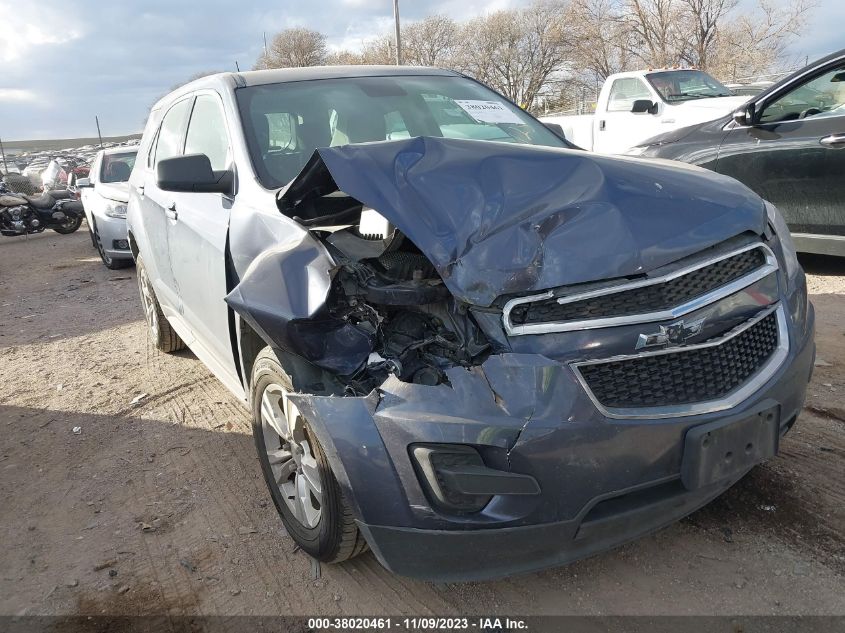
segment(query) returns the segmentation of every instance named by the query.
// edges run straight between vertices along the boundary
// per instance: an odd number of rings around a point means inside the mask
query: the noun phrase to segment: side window
[[[155,162],[182,154],[182,144],[184,127],[193,99],[189,98],[175,104],[166,114],[158,134],[155,153]]]
[[[209,159],[213,170],[217,171],[226,169],[229,149],[229,144],[223,110],[217,98],[212,95],[205,94],[197,97],[189,123],[185,146],[185,154],[205,154]]]
[[[641,99],[652,99],[652,96],[645,84],[640,79],[633,77],[616,79],[611,88],[607,109],[608,112],[630,112],[633,106],[634,101]]]
[[[159,130],[156,130],[154,135],[150,143],[147,154],[146,161],[146,166],[148,170],[153,168],[154,161],[158,138],[159,136]]]
[[[767,123],[785,121],[814,117],[845,115],[845,64],[841,64],[836,68],[829,70],[789,91],[765,106],[760,116],[759,123]]]

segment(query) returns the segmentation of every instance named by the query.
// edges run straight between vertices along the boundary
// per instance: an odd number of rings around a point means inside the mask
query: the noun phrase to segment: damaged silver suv
[[[559,565],[638,537],[684,516],[723,492],[761,461],[772,456],[801,409],[813,362],[813,311],[788,232],[779,211],[730,178],[689,166],[580,152],[501,96],[468,77],[435,69],[396,67],[332,67],[223,74],[202,78],[164,97],[151,111],[130,182],[128,227],[146,319],[158,348],[169,353],[187,345],[252,412],[255,443],[270,493],[289,534],[304,551],[323,561],[342,561],[370,548],[383,565],[400,574],[443,581],[484,578]]]

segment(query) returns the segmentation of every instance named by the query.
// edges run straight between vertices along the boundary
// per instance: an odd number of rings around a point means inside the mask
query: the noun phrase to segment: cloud
[[[37,96],[36,93],[30,90],[6,88],[0,88],[0,101],[27,102],[33,102],[37,100]]]
[[[231,0],[74,0],[0,0],[0,137],[12,139],[89,136],[95,134],[94,115],[98,115],[105,135],[139,132],[151,105],[174,86],[200,71],[234,70],[236,61],[242,69],[250,69],[262,51],[264,31],[268,38],[289,26],[304,26],[325,32],[330,49],[360,49],[368,40],[392,30],[393,9],[391,0],[317,0],[301,1],[253,0],[233,4]],[[501,9],[528,4],[529,0],[399,0],[403,24],[438,12],[459,21]],[[792,47],[795,57],[815,56],[835,47],[845,5],[841,0],[820,0],[804,38]]]
[[[84,31],[67,12],[59,10],[60,4],[40,3],[36,6],[19,2],[0,1],[0,61],[6,63],[23,61],[35,48],[60,44],[82,37]]]

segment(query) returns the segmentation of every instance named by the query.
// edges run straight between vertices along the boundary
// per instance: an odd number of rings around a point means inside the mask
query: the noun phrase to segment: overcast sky
[[[9,140],[95,136],[94,115],[98,113],[104,136],[139,132],[150,105],[172,86],[203,70],[234,70],[236,60],[242,69],[250,69],[262,49],[262,32],[273,33],[291,26],[306,26],[326,33],[330,47],[358,49],[365,40],[392,28],[392,0],[128,0],[0,0],[0,139]],[[813,59],[845,46],[842,26],[845,22],[845,0],[819,0],[804,38],[792,46],[793,55]],[[525,4],[528,0],[400,0],[403,20],[415,20],[431,13],[442,13],[459,20],[499,9]]]

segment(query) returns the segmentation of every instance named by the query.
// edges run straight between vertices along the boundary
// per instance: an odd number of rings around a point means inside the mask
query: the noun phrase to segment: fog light
[[[113,249],[118,250],[129,250],[128,240],[121,239],[119,240],[113,240]]]
[[[434,506],[447,511],[459,513],[471,513],[481,511],[495,495],[536,495],[541,491],[535,479],[527,475],[496,470],[485,465],[481,456],[475,448],[465,445],[441,444],[418,444],[410,446],[410,450],[419,479],[427,495]]]

